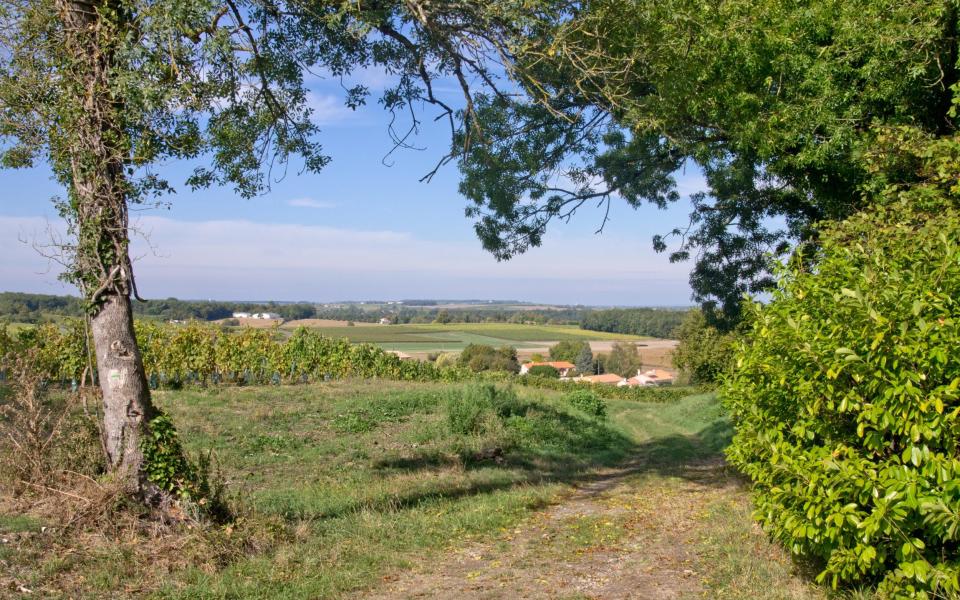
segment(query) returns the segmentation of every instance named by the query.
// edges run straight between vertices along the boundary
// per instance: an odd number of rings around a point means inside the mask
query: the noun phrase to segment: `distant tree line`
[[[673,337],[674,333],[683,321],[688,311],[680,310],[641,308],[627,308],[584,312],[580,321],[582,329],[596,331],[649,336],[663,338]]]
[[[470,308],[416,308],[402,307],[397,312],[388,314],[392,322],[399,324],[450,323],[501,323],[569,325],[577,325],[588,311],[584,309],[514,310],[508,309]]]
[[[318,317],[318,312],[314,304],[306,303],[283,304],[274,302],[262,303],[191,300],[181,300],[174,297],[133,303],[133,313],[140,317],[152,317],[165,320],[216,320],[231,317],[234,312],[273,312],[288,320]],[[79,317],[84,313],[81,299],[73,296],[2,292],[0,296],[0,319],[10,322],[38,323],[55,316]],[[364,313],[358,308],[351,310],[334,309],[336,316],[324,316],[320,318],[335,318],[363,320]],[[376,320],[368,315],[365,320]]]
[[[79,316],[82,311],[80,299],[76,297],[8,292],[2,292],[0,296],[0,318],[7,321],[29,323],[39,323],[47,315]]]
[[[210,321],[229,318],[236,312],[275,312],[286,320],[314,318],[369,323],[374,323],[385,317],[395,324],[464,323],[504,323],[550,325],[580,325],[584,329],[665,337],[669,337],[682,320],[684,312],[652,309],[620,309],[596,311],[579,307],[533,310],[479,307],[475,308],[440,308],[417,299],[418,307],[345,304],[326,306],[309,303],[241,302],[206,300],[183,300],[172,297],[133,303],[133,311],[136,316],[168,320],[203,320]],[[1,292],[0,297],[0,320],[8,322],[40,323],[58,316],[80,317],[83,313],[82,301],[75,296]]]

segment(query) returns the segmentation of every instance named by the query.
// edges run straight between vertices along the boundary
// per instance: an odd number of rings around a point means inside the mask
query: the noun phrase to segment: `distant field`
[[[460,351],[469,344],[482,344],[494,346],[511,346],[521,350],[525,348],[541,348],[563,340],[610,341],[640,341],[651,339],[639,336],[582,330],[575,326],[531,325],[500,323],[466,323],[399,325],[386,325],[359,323],[354,326],[317,326],[309,328],[328,336],[348,338],[353,343],[373,343],[387,350],[400,351],[411,353],[423,353],[441,351]],[[283,329],[295,328],[298,322],[284,324]]]
[[[354,342],[389,343],[454,343],[461,341],[468,343],[494,343],[533,342],[572,340],[627,340],[636,341],[650,339],[639,336],[582,330],[574,326],[548,326],[494,323],[454,323],[456,324],[388,325],[359,324],[349,327],[314,327],[315,330],[332,337],[345,337]]]

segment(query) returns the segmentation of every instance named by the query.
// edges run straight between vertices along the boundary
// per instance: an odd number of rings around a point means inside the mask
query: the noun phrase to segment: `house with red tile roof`
[[[669,372],[665,370],[656,368],[646,371],[638,370],[637,375],[628,379],[625,379],[621,386],[642,386],[665,385],[671,385],[674,381],[674,376]]]
[[[521,365],[520,372],[521,375],[525,374],[532,368],[538,366],[550,366],[558,370],[560,377],[567,377],[571,371],[575,369],[575,365],[566,361],[554,361],[550,362],[531,362]]]
[[[626,379],[621,376],[613,373],[605,373],[607,374],[585,376],[578,378],[577,381],[581,381],[598,384],[619,385]]]

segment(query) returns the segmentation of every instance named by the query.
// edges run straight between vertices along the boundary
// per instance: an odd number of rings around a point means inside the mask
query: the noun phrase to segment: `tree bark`
[[[141,435],[148,429],[149,421],[157,414],[153,407],[142,361],[134,333],[132,313],[129,295],[114,294],[107,297],[99,310],[92,318],[92,334],[96,355],[100,386],[103,396],[105,449],[110,466],[127,480],[137,495],[149,501],[158,493],[146,479],[143,469],[143,455],[139,444]]]

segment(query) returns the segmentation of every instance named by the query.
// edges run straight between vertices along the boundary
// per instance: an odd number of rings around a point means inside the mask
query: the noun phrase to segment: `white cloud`
[[[309,198],[296,198],[288,201],[287,204],[292,207],[321,209],[334,208],[336,204],[326,201],[322,201]]]
[[[354,117],[356,113],[344,104],[342,99],[335,95],[308,91],[306,97],[306,105],[312,111],[311,116],[311,121],[317,125],[327,125],[341,123]]]
[[[689,301],[688,266],[671,264],[661,255],[654,255],[645,237],[591,236],[565,237],[510,261],[497,263],[474,238],[452,241],[425,240],[404,232],[348,229],[309,225],[257,223],[245,220],[186,221],[150,216],[137,220],[136,227],[150,241],[135,239],[132,250],[141,293],[146,297],[219,298],[228,299],[329,300],[368,297],[433,297],[508,298],[551,302],[601,304],[684,304]],[[0,217],[0,276],[4,289],[42,291],[55,282],[55,272],[49,272],[47,262],[29,247],[15,241],[26,231],[44,229],[44,219]]]

